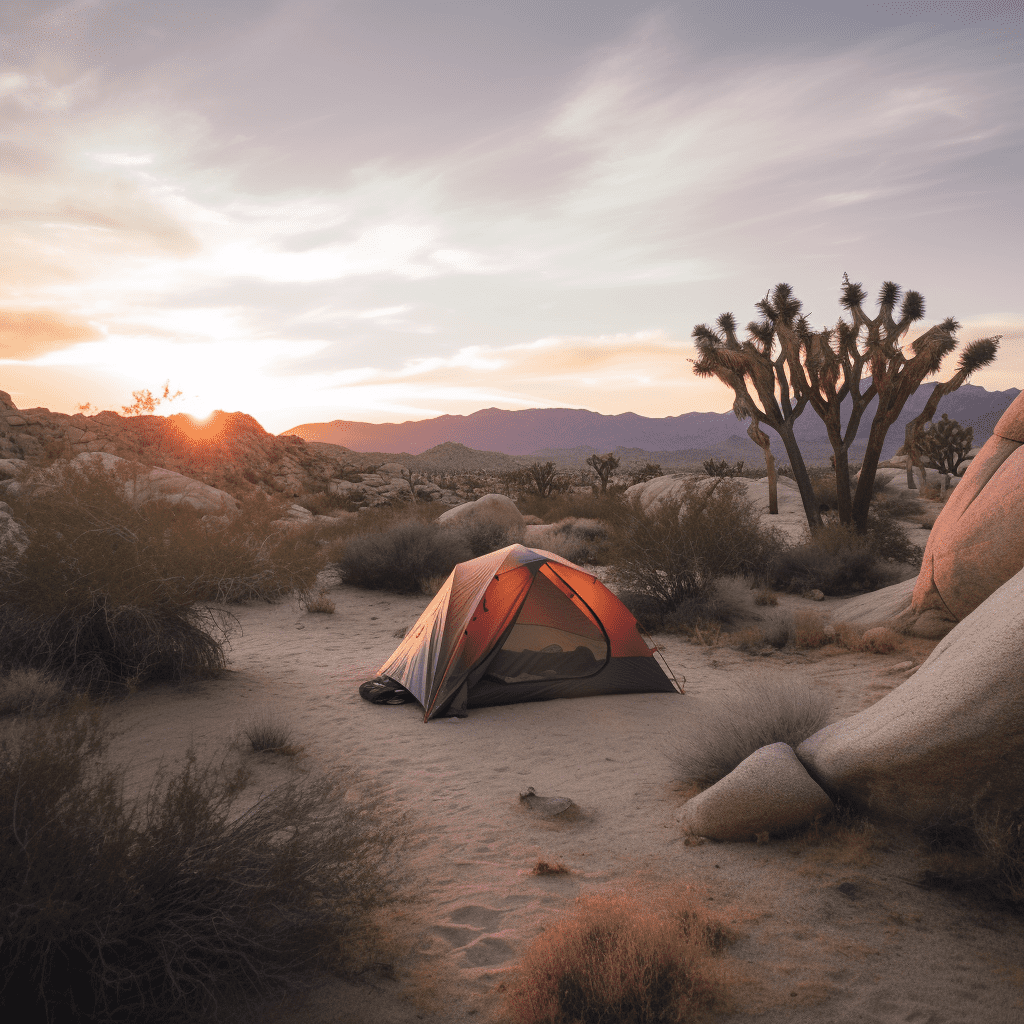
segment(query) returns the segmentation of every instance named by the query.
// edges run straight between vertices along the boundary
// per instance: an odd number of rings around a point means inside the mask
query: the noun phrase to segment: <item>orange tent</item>
[[[567,697],[646,692],[683,692],[655,656],[655,648],[645,640],[633,615],[593,574],[554,554],[516,544],[458,565],[378,674],[408,689],[424,708],[424,720],[445,715],[463,715],[467,708]]]

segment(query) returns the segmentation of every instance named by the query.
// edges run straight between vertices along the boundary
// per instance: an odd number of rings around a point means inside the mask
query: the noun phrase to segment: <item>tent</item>
[[[380,669],[378,675],[407,689],[424,708],[424,720],[447,715],[463,715],[468,708],[568,697],[647,692],[683,692],[655,657],[631,612],[592,574],[555,554],[515,544],[457,565],[390,659]]]

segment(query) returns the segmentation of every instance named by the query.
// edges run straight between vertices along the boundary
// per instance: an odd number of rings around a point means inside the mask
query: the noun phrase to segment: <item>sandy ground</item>
[[[880,833],[832,842],[795,839],[764,844],[686,844],[672,816],[684,799],[672,777],[668,758],[678,726],[701,704],[732,687],[785,676],[829,691],[838,717],[854,712],[898,685],[931,648],[918,640],[891,655],[808,652],[753,656],[725,647],[702,647],[675,636],[657,638],[687,693],[601,697],[473,710],[468,718],[424,722],[418,705],[376,707],[358,698],[357,684],[372,676],[398,643],[395,632],[412,624],[428,601],[336,587],[334,615],[306,614],[295,601],[234,609],[242,632],[232,642],[229,674],[185,689],[142,691],[117,706],[119,738],[113,752],[142,777],[180,758],[191,741],[204,753],[221,749],[253,713],[269,713],[289,722],[306,755],[298,761],[264,754],[256,778],[267,786],[297,770],[350,764],[378,782],[409,816],[416,839],[401,868],[419,900],[396,916],[396,926],[414,950],[395,979],[360,986],[329,979],[301,1003],[267,1009],[260,1024],[338,1024],[501,1020],[501,987],[528,942],[580,895],[633,886],[693,886],[740,934],[725,957],[735,977],[731,1009],[711,1015],[722,1022],[1014,1022],[1024,1020],[1024,921],[952,893],[928,891],[915,884],[915,856],[909,842]],[[531,786],[541,795],[571,797],[583,813],[573,822],[550,821],[522,806],[518,794]],[[559,861],[571,870],[565,877],[530,874],[538,859]],[[841,600],[827,600],[812,607],[841,618]],[[810,603],[794,597],[782,601],[806,609]]]

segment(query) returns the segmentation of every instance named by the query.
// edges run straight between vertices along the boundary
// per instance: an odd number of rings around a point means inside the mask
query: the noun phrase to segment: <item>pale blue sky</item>
[[[973,381],[990,388],[1021,387],[1024,380],[1024,301],[1021,297],[1022,4],[1018,2],[716,3],[287,0],[86,0],[0,4],[0,250],[0,385],[20,405],[120,407],[135,389],[170,383],[197,414],[216,407],[249,412],[273,432],[316,419],[406,420],[489,407],[569,406],[658,416],[731,406],[729,392],[690,373],[691,328],[729,309],[746,323],[757,300],[779,280],[791,282],[817,325],[835,322],[843,271],[874,293],[886,278],[924,293],[930,322],[956,315],[963,339],[1004,334],[1001,358]]]

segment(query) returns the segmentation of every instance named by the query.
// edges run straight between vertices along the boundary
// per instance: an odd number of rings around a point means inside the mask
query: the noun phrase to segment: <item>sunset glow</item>
[[[691,374],[691,329],[729,309],[745,324],[769,287],[788,280],[817,327],[835,323],[843,272],[874,293],[886,278],[924,293],[929,324],[956,315],[963,341],[1001,333],[1000,358],[972,381],[991,389],[1017,387],[1024,378],[1024,306],[1019,288],[1021,13],[1007,4],[760,4],[644,4],[446,4],[423,0],[379,4],[224,0],[44,2],[0,8],[0,87],[3,274],[0,278],[0,386],[20,406],[122,408],[135,390],[169,385],[183,395],[159,412],[245,411],[274,433],[310,421],[413,419],[490,407],[568,406],[657,416],[731,408],[731,394]]]

